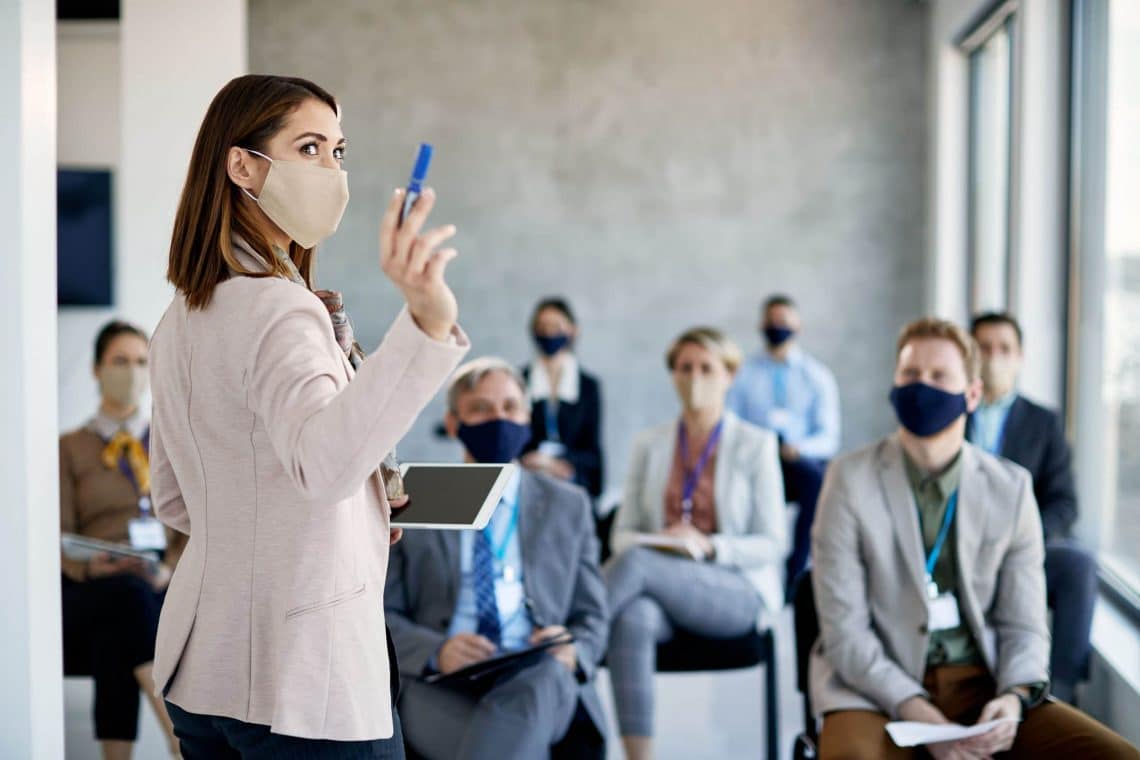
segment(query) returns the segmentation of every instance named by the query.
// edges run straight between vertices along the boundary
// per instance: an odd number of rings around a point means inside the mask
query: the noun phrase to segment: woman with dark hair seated
[[[521,460],[527,468],[582,485],[594,499],[601,495],[603,484],[603,458],[601,448],[601,398],[599,381],[582,370],[574,351],[579,332],[578,324],[569,303],[561,298],[548,298],[539,302],[533,312],[530,327],[538,355],[523,371],[532,405],[531,423],[532,437]]]
[[[130,758],[137,733],[141,689],[148,695],[175,757],[178,753],[169,717],[161,700],[153,697],[152,665],[159,614],[167,585],[185,542],[175,532],[163,528],[152,515],[149,497],[149,423],[139,404],[148,384],[148,340],[143,330],[122,322],[111,322],[101,330],[96,341],[94,373],[101,388],[101,404],[95,416],[84,426],[60,439],[60,489],[61,531],[152,551],[163,559],[156,563],[104,554],[85,561],[62,557],[62,603],[65,675],[93,675],[95,682],[94,727],[106,759]]]

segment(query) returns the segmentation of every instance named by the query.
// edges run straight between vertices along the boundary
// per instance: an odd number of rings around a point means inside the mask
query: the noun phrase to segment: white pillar
[[[63,725],[60,596],[56,368],[55,249],[56,83],[54,3],[49,0],[0,0],[0,142],[7,150],[0,176],[0,226],[6,239],[0,256],[0,352],[5,366],[0,374],[0,513],[0,604],[4,605],[0,631],[0,758],[63,758]]]
[[[116,227],[119,238],[115,286],[117,314],[152,331],[173,295],[165,276],[173,221],[194,140],[210,100],[227,81],[246,72],[248,63],[247,3],[243,0],[124,0],[120,8],[122,131]]]

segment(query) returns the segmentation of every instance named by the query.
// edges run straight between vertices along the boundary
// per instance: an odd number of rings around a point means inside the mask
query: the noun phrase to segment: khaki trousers
[[[1140,760],[1140,751],[1096,720],[1063,703],[1046,702],[1028,712],[1020,726],[1012,749],[1001,757],[1016,758],[1044,758],[1117,759]],[[862,710],[829,712],[824,718],[820,751],[820,760],[908,760],[930,757],[926,750],[896,747],[884,728],[890,719],[880,713]],[[986,668],[977,666],[944,666],[928,670],[923,683],[933,703],[948,719],[966,725],[975,723],[986,703],[995,697],[996,684]]]

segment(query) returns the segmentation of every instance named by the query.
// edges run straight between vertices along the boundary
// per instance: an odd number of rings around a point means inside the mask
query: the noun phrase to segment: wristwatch
[[[1036,683],[1038,684],[1028,684],[1010,688],[1005,692],[1015,695],[1019,700],[1021,707],[1021,720],[1025,720],[1029,710],[1036,707],[1042,703],[1046,695],[1046,684]],[[1028,695],[1022,692],[1023,689],[1028,691]]]

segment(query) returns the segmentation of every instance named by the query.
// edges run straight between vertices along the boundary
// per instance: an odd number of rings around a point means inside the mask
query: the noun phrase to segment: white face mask
[[[723,401],[723,389],[718,381],[699,375],[691,375],[689,376],[681,376],[675,379],[675,385],[679,396],[686,409],[695,410],[711,408]]]
[[[99,372],[98,379],[103,397],[111,400],[123,407],[136,407],[147,390],[149,382],[148,368],[137,366],[110,366],[102,368]]]
[[[984,361],[982,367],[982,381],[988,391],[1003,396],[1013,390],[1019,370],[1019,363],[1015,357],[1001,356]]]
[[[254,197],[248,190],[242,189],[284,233],[303,248],[311,248],[334,233],[338,227],[349,199],[347,174],[344,170],[325,167],[300,161],[275,160],[257,151],[246,148],[248,152],[268,160],[271,164],[259,197]]]

